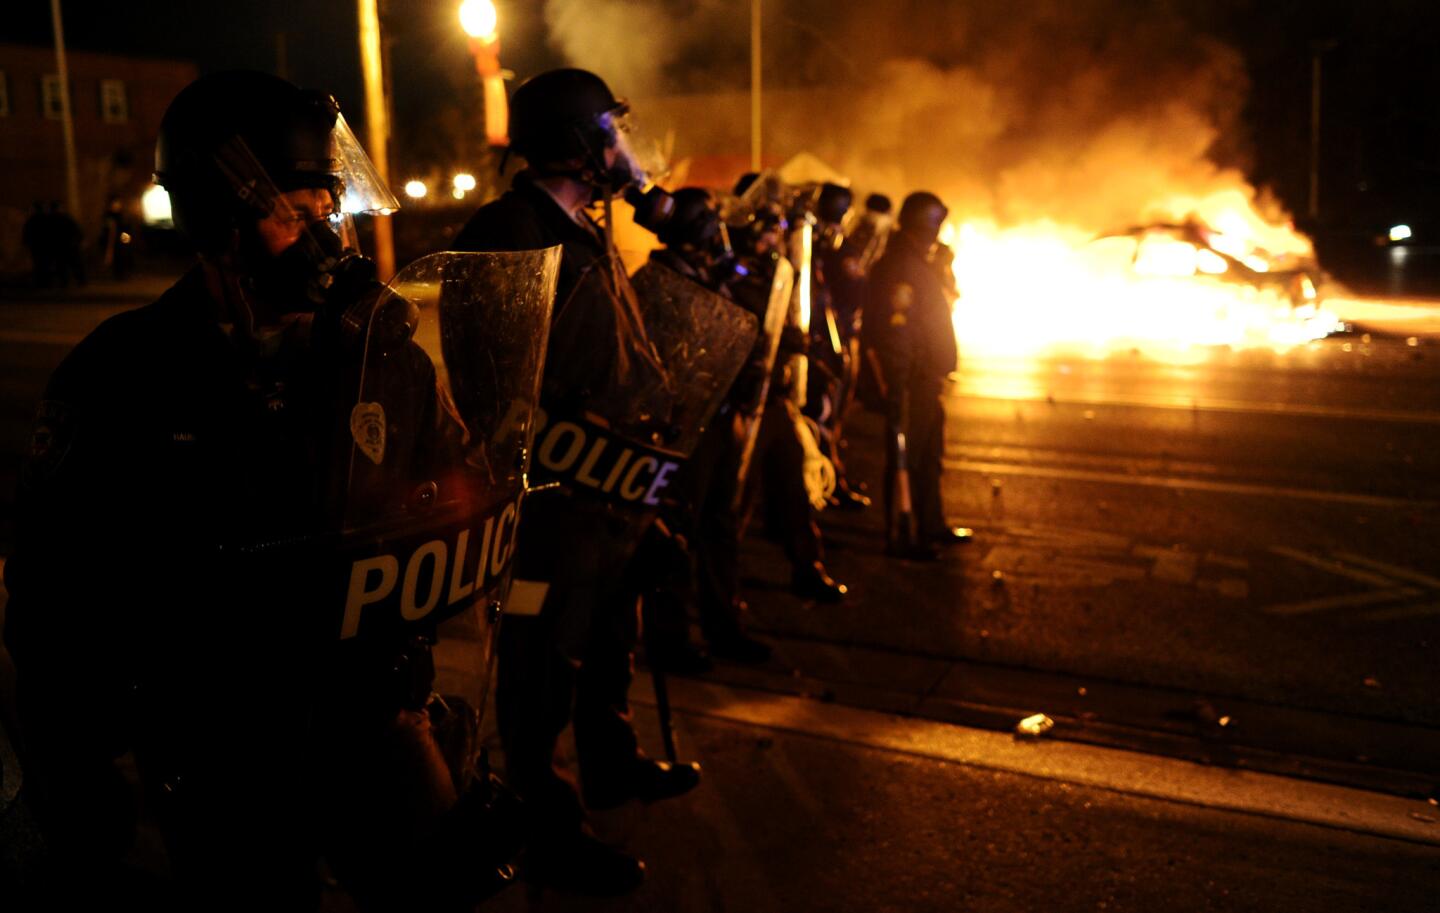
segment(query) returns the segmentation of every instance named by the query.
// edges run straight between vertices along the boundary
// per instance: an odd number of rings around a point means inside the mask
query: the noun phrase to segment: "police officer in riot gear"
[[[797,424],[801,419],[793,402],[803,384],[797,367],[811,347],[807,333],[797,325],[787,324],[779,335],[777,356],[760,407],[763,411],[744,479],[742,530],[759,499],[764,501],[766,527],[776,534],[792,566],[791,592],[802,598],[825,603],[841,602],[849,588],[831,577],[824,563],[823,540],[805,473],[808,452]],[[786,258],[785,247],[797,230],[786,217],[789,190],[774,175],[745,174],[736,183],[735,194],[751,202],[745,225],[739,230],[741,263],[747,273],[731,286],[735,299],[756,313],[764,309],[778,264]]]
[[[937,238],[949,211],[935,195],[922,191],[909,194],[901,206],[898,229],[889,236],[885,252],[872,270],[864,327],[867,366],[876,372],[875,383],[885,400],[887,417],[886,527],[888,552],[902,557],[933,558],[935,546],[968,540],[968,531],[946,525],[941,498],[940,481],[944,439],[944,409],[940,399],[945,379],[956,367],[957,353],[945,276],[940,273],[949,263],[936,260]]]
[[[651,252],[650,259],[718,293],[729,297],[729,285],[736,277],[736,257],[728,235],[728,228],[721,219],[713,196],[706,188],[686,187],[673,192],[673,213],[655,232],[664,247]]]
[[[516,589],[501,634],[496,701],[507,776],[532,810],[531,842],[521,869],[525,877],[549,887],[596,895],[621,895],[643,881],[644,863],[595,839],[586,823],[586,808],[610,808],[634,798],[650,801],[681,795],[698,785],[699,765],[673,765],[644,757],[629,722],[627,695],[636,621],[633,594],[624,573],[649,520],[570,480],[561,489],[528,499],[520,529]],[[635,391],[662,389],[664,372],[646,333],[636,296],[603,226],[586,209],[630,190],[639,221],[654,225],[664,213],[657,194],[638,194],[643,175],[623,129],[627,108],[597,75],[578,69],[559,69],[536,76],[517,88],[511,101],[511,148],[527,162],[503,197],[481,208],[456,237],[456,250],[525,250],[559,244],[563,252],[540,397],[552,425],[563,415],[578,430],[585,414],[614,402],[629,402]],[[584,800],[552,764],[559,735],[573,721]],[[635,404],[621,422],[663,416],[668,406],[658,400]]]
[[[16,661],[26,787],[48,846],[49,864],[33,886],[37,896],[115,903],[115,873],[135,819],[114,759],[133,749],[148,807],[156,814],[186,906],[214,909],[308,909],[320,899],[320,854],[363,908],[465,909],[505,880],[482,850],[491,836],[471,829],[423,708],[430,691],[429,650],[415,633],[337,645],[328,615],[312,604],[307,572],[325,555],[296,545],[326,541],[350,459],[353,391],[359,366],[346,325],[366,326],[383,310],[373,265],[356,251],[343,211],[387,211],[397,206],[350,133],[333,98],[263,74],[237,71],[204,77],[180,93],[166,113],[157,150],[157,178],[169,191],[177,225],[195,247],[200,261],[154,304],[110,318],[75,348],[53,375],[41,405],[20,492],[16,551],[7,565],[6,642]],[[403,476],[432,473],[459,440],[435,395],[436,372],[410,343],[410,308],[383,309],[396,336],[387,353],[400,372],[389,396],[391,452],[404,456]]]
[[[852,344],[855,334],[854,285],[850,260],[853,256],[845,226],[850,215],[853,193],[848,187],[832,183],[822,184],[816,196],[817,237],[815,247],[813,306],[820,316],[812,326],[811,373],[806,413],[818,423],[820,441],[835,468],[836,488],[829,500],[831,506],[854,510],[869,507],[870,499],[849,482],[841,456],[844,445],[844,418],[853,390],[856,353]]]
[[[771,344],[761,333],[746,367],[742,370],[684,470],[682,489],[685,496],[680,524],[693,560],[693,596],[709,655],[742,663],[762,663],[769,659],[770,647],[745,632],[743,618],[746,608],[740,592],[738,491],[744,428],[741,412],[764,380]],[[738,263],[712,193],[701,188],[688,187],[674,191],[675,212],[657,234],[665,247],[650,253],[651,262],[665,266],[729,298],[731,285],[746,278],[746,269]],[[647,648],[658,654],[646,657],[670,671],[695,673],[708,667],[707,657],[690,647],[682,594],[659,593],[656,606],[675,605],[669,612],[646,610]],[[737,300],[765,324],[764,300],[748,294]]]

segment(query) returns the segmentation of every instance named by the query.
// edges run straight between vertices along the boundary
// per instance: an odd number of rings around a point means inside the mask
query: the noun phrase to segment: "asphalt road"
[[[1337,757],[1365,765],[1370,734],[1401,755],[1440,727],[1435,646],[1440,634],[1439,478],[1440,348],[1429,337],[1337,337],[1291,354],[1204,352],[1180,366],[1128,352],[1105,360],[966,361],[948,397],[945,497],[949,517],[977,529],[976,542],[932,566],[882,558],[877,511],[824,516],[831,567],[854,591],[838,608],[799,603],[785,592],[786,567],[758,529],[745,548],[754,627],[777,644],[777,660],[758,671],[723,665],[706,681],[672,683],[683,754],[706,765],[706,781],[693,797],[599,817],[601,835],[648,858],[653,876],[637,896],[610,905],[511,891],[494,909],[783,910],[1276,910],[1432,909],[1440,877],[1440,812],[1424,801],[1270,776],[1138,742],[1141,755],[1083,743],[1121,740],[1098,725],[1119,708],[1146,705],[1162,729],[1181,705],[1206,724],[1193,695],[1207,695],[1247,745],[1284,755],[1291,733],[1268,741],[1267,722],[1308,714],[1306,734],[1338,744]],[[0,554],[9,547],[9,498],[35,398],[69,345],[105,315],[131,303],[121,289],[83,301],[0,302]],[[857,419],[849,458],[856,476],[878,484],[879,428],[872,418]],[[1026,744],[999,733],[1020,711],[1045,710],[1060,721],[1051,738]],[[659,752],[647,686],[636,688],[643,738]],[[1435,757],[1419,757],[1407,769],[1434,769]]]
[[[1440,545],[1435,535],[1440,499],[1440,349],[1432,341],[1357,337],[1331,339],[1291,354],[1211,352],[1186,365],[1158,363],[1129,352],[1100,362],[1056,357],[1023,362],[966,361],[948,396],[944,492],[948,518],[978,530],[974,544],[954,556],[939,579],[917,567],[878,558],[877,525],[841,514],[828,518],[832,572],[856,580],[854,598],[831,612],[796,612],[768,598],[757,599],[757,623],[775,633],[880,646],[917,657],[961,657],[1434,726],[1439,723]],[[859,477],[878,482],[878,426],[864,418],[855,423],[852,467]],[[779,568],[758,573],[757,587],[778,581]]]

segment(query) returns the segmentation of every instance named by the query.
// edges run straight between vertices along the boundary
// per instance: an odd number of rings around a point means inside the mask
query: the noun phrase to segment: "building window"
[[[55,120],[63,119],[63,110],[59,76],[55,74],[50,74],[42,77],[41,90],[42,111],[45,118]]]
[[[105,123],[116,124],[128,122],[128,103],[125,84],[123,80],[115,79],[101,79],[100,84],[100,103],[102,119]]]
[[[8,117],[10,114],[10,108],[8,86],[8,79],[7,75],[4,71],[0,71],[0,117]]]

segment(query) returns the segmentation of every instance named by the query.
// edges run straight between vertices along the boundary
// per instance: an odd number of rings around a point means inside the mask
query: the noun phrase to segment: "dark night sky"
[[[96,0],[63,0],[66,40],[70,48],[194,60],[204,72],[236,68],[277,70],[279,36],[284,36],[288,77],[300,84],[332,91],[355,120],[363,108],[354,0],[242,0],[207,4],[184,0],[140,0],[121,4]],[[458,0],[392,0],[382,3],[391,55],[396,108],[424,107],[426,95],[441,92],[453,77],[469,75],[472,66],[458,22]],[[524,75],[562,62],[545,43],[540,3],[526,1],[503,4],[502,47],[506,66]],[[49,3],[44,0],[13,0],[0,22],[0,40],[47,45],[52,39]]]
[[[1252,176],[1276,187],[1295,209],[1303,187],[1309,112],[1310,46],[1314,39],[1336,39],[1339,45],[1325,56],[1326,185],[1341,191],[1349,207],[1363,208],[1375,200],[1440,199],[1440,3],[1428,0],[1207,0],[1201,3],[1151,0],[1146,5],[1168,12],[1240,49],[1252,81],[1246,117]],[[67,41],[74,48],[196,60],[203,72],[238,67],[276,70],[277,36],[284,34],[288,77],[304,85],[331,90],[356,122],[362,113],[354,3],[349,0],[255,0],[210,4],[184,0],[146,0],[124,3],[64,0]],[[472,85],[471,64],[456,19],[457,0],[389,0],[384,6],[398,132],[419,130]],[[502,61],[522,77],[564,61],[548,43],[541,0],[501,0]],[[39,44],[50,42],[49,4],[43,0],[11,0],[0,24],[0,40]],[[823,35],[831,0],[766,0]],[[694,0],[651,0],[651,5],[686,5]]]

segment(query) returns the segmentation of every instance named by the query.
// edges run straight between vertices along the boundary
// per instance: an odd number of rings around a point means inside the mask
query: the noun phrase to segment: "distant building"
[[[138,225],[140,217],[139,200],[153,172],[153,149],[161,117],[172,98],[199,74],[192,62],[140,58],[70,50],[67,59],[77,158],[81,212],[75,214],[92,241],[99,231],[102,211],[111,195],[120,197]],[[20,227],[35,201],[66,200],[66,178],[58,72],[54,48],[0,44],[0,271],[13,272],[28,269],[28,255],[20,246]]]

